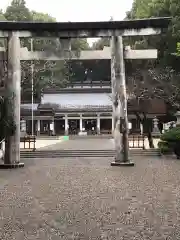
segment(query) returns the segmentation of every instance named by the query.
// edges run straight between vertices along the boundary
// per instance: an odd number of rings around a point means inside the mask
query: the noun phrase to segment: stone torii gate
[[[0,22],[0,38],[8,38],[8,43],[7,54],[1,53],[0,55],[2,60],[8,60],[8,77],[5,83],[5,95],[7,106],[7,116],[12,118],[16,126],[15,134],[6,138],[5,162],[0,166],[4,168],[21,167],[25,165],[20,162],[20,94],[21,73],[20,60],[53,60],[76,59],[82,59],[84,58],[70,51],[70,39],[80,37],[84,38],[91,37],[111,37],[111,72],[112,90],[113,106],[114,128],[114,134],[116,150],[115,162],[111,163],[112,166],[119,166],[123,165],[132,166],[135,164],[129,160],[128,131],[127,104],[124,64],[124,58],[128,58],[128,54],[131,55],[130,51],[126,52],[124,57],[123,42],[123,36],[136,36],[160,34],[162,29],[167,27],[170,21],[170,18],[154,18],[148,19],[127,21],[74,23],[53,23],[9,22]],[[20,38],[46,37],[47,33],[51,33],[52,37],[60,38],[63,51],[55,55],[47,53],[28,52],[20,48]],[[85,59],[98,59],[88,57]],[[146,57],[138,57],[141,58],[147,58],[147,54]],[[158,54],[153,50],[155,55]],[[141,53],[136,53],[137,55]]]

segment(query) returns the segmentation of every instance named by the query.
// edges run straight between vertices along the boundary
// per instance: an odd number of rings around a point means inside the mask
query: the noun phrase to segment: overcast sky
[[[125,16],[126,11],[130,10],[133,0],[112,0],[108,1],[102,0],[93,0],[89,1],[77,0],[49,0],[51,1],[45,0],[26,0],[27,6],[32,10],[47,13],[54,17],[59,21],[96,21],[108,21],[112,15],[113,20],[122,20]],[[11,2],[11,0],[0,0],[0,9],[5,9]]]

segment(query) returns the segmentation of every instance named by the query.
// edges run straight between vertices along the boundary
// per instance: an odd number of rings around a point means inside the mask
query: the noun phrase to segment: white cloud
[[[115,20],[122,20],[125,16],[126,11],[130,9],[132,4],[132,0],[127,0],[122,2],[121,0],[113,0],[109,1],[99,0],[84,1],[80,0],[67,0],[63,1],[55,0],[48,1],[40,0],[26,0],[28,8],[38,11],[48,13],[54,17],[56,17],[58,21],[102,21],[109,20],[112,15]],[[0,0],[0,8],[5,9],[11,2],[11,0]]]
[[[78,21],[108,21],[112,15],[114,20],[122,20],[125,16],[126,11],[130,10],[133,0],[125,0],[122,4],[122,0],[110,0],[112,1],[96,0],[87,1],[79,0],[63,0],[65,1],[55,0],[48,1],[40,0],[26,0],[27,6],[32,10],[47,13],[54,17],[59,21],[73,21],[71,22]],[[0,0],[0,10],[2,7],[3,11],[11,2],[11,0]]]

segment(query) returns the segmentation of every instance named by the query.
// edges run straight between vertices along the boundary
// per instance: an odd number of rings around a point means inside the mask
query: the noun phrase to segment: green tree
[[[106,46],[110,46],[110,39],[108,38],[101,38],[99,39],[95,42],[93,43],[92,48],[94,50],[104,50],[102,49]]]
[[[131,10],[127,14],[127,18],[131,19],[138,18],[161,17],[172,17],[172,24],[170,24],[168,30],[164,33],[160,35],[151,37],[144,37],[138,40],[138,43],[136,42],[135,45],[141,47],[144,45],[149,48],[153,47],[159,49],[159,63],[164,66],[169,65],[178,70],[179,62],[171,56],[171,53],[175,53],[176,49],[177,42],[180,42],[180,1],[176,0],[134,0]],[[134,38],[136,40],[138,39]]]
[[[49,15],[50,14],[44,13],[33,11],[31,11],[31,16],[33,21],[42,22],[56,22],[56,19]]]
[[[126,17],[126,18],[130,19],[134,19],[149,18],[150,16],[150,11],[149,13],[151,2],[152,4],[153,0],[134,0],[132,6],[131,10],[127,12]]]
[[[30,21],[32,19],[30,10],[26,7],[26,3],[25,0],[13,0],[11,3],[11,5],[7,7],[7,8],[4,15],[6,19],[6,20],[11,21]]]
[[[0,8],[0,21],[6,21],[6,19],[4,15],[2,10]]]
[[[71,80],[71,75],[70,70],[69,61],[34,61],[34,77],[35,93],[35,97],[40,98],[41,93],[44,88],[53,87],[65,87]],[[30,11],[26,6],[26,2],[23,0],[13,0],[10,6],[8,6],[3,16],[8,20],[13,21],[23,21],[54,22],[57,20],[48,14],[34,11]],[[47,51],[56,52],[60,51],[60,43],[59,39],[51,38],[41,39],[43,38],[34,38],[33,41],[33,51]],[[31,62],[22,62],[22,84],[21,82],[22,90],[22,101],[30,99],[31,95]],[[72,49],[78,51],[89,49],[89,46],[86,39],[72,39]],[[30,51],[31,47],[31,39],[22,39],[21,42],[22,47],[27,47]]]
[[[90,50],[89,43],[88,45],[87,39],[79,38],[75,38],[77,39],[72,39],[71,42],[71,49],[76,51],[89,50]]]

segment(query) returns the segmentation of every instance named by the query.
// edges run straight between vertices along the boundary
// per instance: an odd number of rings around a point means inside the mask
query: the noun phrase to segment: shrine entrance
[[[55,131],[55,133],[58,137],[58,135],[61,136],[65,135],[65,120],[63,119],[57,119],[59,120],[55,119],[54,121],[55,127],[54,125]]]
[[[78,119],[69,119],[68,121],[69,135],[77,135],[79,131],[80,127],[80,120]]]
[[[162,28],[167,28],[171,20],[170,18],[152,18],[148,19],[125,21],[116,21],[85,23],[87,22],[75,23],[71,22],[63,23],[51,22],[47,23],[41,22],[0,22],[0,38],[7,38],[7,49],[3,49],[0,53],[0,60],[8,62],[7,66],[8,72],[5,87],[6,111],[5,115],[6,120],[10,119],[14,126],[12,134],[6,136],[5,160],[1,167],[21,167],[25,165],[20,162],[20,123],[21,89],[21,61],[49,60],[56,61],[69,60],[101,59],[103,57],[96,53],[96,57],[92,57],[88,50],[84,55],[71,51],[71,38],[106,37],[111,38],[111,52],[105,54],[106,58],[111,59],[111,73],[112,93],[113,117],[115,148],[115,162],[112,162],[111,166],[121,166],[119,165],[133,166],[134,164],[129,161],[128,121],[127,110],[127,99],[125,75],[125,68],[124,59],[154,59],[157,55],[157,50],[130,50],[123,47],[123,38],[129,36],[143,36],[160,34]],[[60,52],[37,52],[29,51],[21,47],[20,38],[34,38],[54,37],[59,40]],[[64,124],[69,126],[73,133],[75,127],[80,128],[79,120],[73,120],[67,123],[67,117]],[[96,121],[87,121],[85,125],[89,129],[96,128]],[[54,128],[54,124],[50,123],[50,130]],[[6,132],[9,132],[9,126],[6,126]],[[100,125],[98,121],[97,126],[99,132]],[[46,129],[49,128],[48,123]]]
[[[102,134],[111,134],[112,132],[112,120],[110,119],[100,119],[100,127],[101,125],[100,132]]]
[[[97,134],[97,120],[95,119],[84,119],[83,122],[83,127],[84,129],[87,133],[87,135],[93,135]]]

